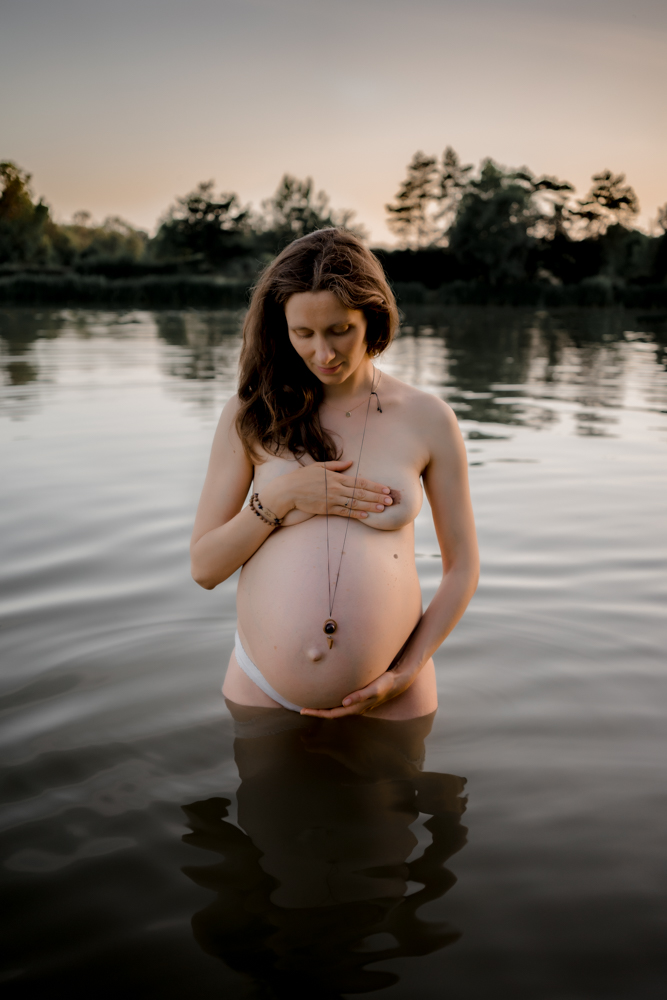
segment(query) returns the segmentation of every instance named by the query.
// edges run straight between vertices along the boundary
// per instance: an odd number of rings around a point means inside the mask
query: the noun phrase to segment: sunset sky
[[[588,189],[591,174],[606,167],[625,174],[639,195],[644,225],[667,200],[667,0],[359,0],[0,0],[0,159],[11,159],[32,173],[35,193],[44,196],[59,222],[86,208],[98,219],[113,213],[150,229],[173,199],[206,179],[256,205],[274,191],[283,172],[310,177],[331,196],[333,207],[353,209],[376,241],[389,241],[383,205],[392,198],[415,150],[438,154],[450,143],[467,163],[489,155],[501,163],[554,174],[574,182],[580,195]]]

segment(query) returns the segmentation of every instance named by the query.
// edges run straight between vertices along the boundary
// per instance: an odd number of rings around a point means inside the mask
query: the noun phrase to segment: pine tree
[[[628,225],[639,212],[639,204],[637,196],[633,188],[625,183],[625,174],[614,175],[610,170],[605,170],[591,177],[594,183],[586,198],[578,200],[577,207],[570,212],[571,216],[583,223],[585,235],[599,235],[605,232],[609,226],[618,224]]]
[[[406,179],[402,182],[393,204],[387,204],[386,209],[389,214],[388,226],[399,238],[406,247],[418,248],[431,245],[437,238],[440,232],[437,222],[437,208],[440,197],[439,176],[437,160],[419,151],[414,156],[408,167]]]
[[[454,221],[460,200],[470,182],[470,175],[473,168],[473,163],[463,166],[460,162],[458,155],[451,146],[447,146],[443,154],[439,183],[439,192],[440,206],[437,217],[443,232],[444,237]]]

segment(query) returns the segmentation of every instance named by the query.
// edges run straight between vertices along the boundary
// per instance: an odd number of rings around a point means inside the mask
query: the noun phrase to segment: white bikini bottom
[[[271,698],[285,708],[295,712],[301,712],[301,707],[289,701],[273,689],[260,671],[250,658],[242,645],[239,634],[237,629],[235,636],[235,654],[238,664],[248,677],[263,691]]]

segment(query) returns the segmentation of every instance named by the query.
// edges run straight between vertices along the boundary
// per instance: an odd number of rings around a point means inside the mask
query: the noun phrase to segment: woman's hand
[[[335,719],[350,715],[364,714],[401,694],[409,688],[416,675],[392,669],[385,672],[365,687],[345,697],[341,707],[320,710],[307,708],[301,709],[301,714],[326,719]]]
[[[392,503],[390,487],[362,478],[358,478],[355,486],[355,477],[342,474],[353,465],[353,461],[314,462],[295,471],[275,478],[263,488],[260,497],[262,504],[281,519],[291,510],[297,509],[311,515],[337,515],[363,519],[367,517],[369,512],[379,513]]]

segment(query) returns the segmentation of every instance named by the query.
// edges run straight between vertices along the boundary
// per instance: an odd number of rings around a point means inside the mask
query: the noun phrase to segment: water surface
[[[451,402],[466,437],[482,557],[481,585],[465,617],[436,657],[441,705],[435,719],[413,724],[304,722],[283,711],[231,715],[219,689],[233,641],[235,577],[209,594],[189,579],[188,535],[219,410],[234,389],[240,317],[234,313],[0,312],[4,382],[0,407],[3,480],[0,637],[3,787],[0,845],[3,870],[4,991],[10,996],[338,997],[376,991],[389,998],[656,998],[665,994],[664,762],[666,749],[664,659],[667,463],[666,318],[625,313],[414,309],[380,367]],[[417,522],[417,561],[426,603],[436,589],[442,567],[426,504]]]

